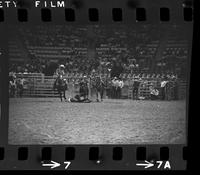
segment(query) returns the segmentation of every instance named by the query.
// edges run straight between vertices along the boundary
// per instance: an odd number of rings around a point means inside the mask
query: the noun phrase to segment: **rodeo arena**
[[[134,25],[110,25],[51,25],[53,26],[43,25],[28,27],[22,25],[10,27],[11,33],[9,41],[9,94],[10,98],[9,107],[9,144],[148,144],[182,144],[186,142],[186,98],[188,63],[190,56],[189,46],[190,42],[187,36],[187,30],[184,31],[182,26],[170,24],[156,25],[150,24]]]

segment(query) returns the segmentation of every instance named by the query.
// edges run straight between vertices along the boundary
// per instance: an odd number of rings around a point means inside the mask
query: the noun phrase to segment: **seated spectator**
[[[152,84],[149,88],[150,94],[150,98],[151,100],[155,100],[158,99],[159,95],[159,92]]]

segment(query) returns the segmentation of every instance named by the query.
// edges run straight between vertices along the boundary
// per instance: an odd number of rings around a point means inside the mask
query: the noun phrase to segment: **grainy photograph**
[[[191,38],[188,26],[181,24],[150,24],[126,25],[122,24],[92,25],[49,25],[45,24],[28,26],[22,24],[9,27],[8,46],[9,54],[9,144],[135,144],[185,144],[187,140],[187,112],[186,108],[187,102],[188,75],[191,55]]]

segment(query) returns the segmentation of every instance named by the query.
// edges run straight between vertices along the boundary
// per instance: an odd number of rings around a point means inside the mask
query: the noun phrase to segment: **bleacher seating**
[[[75,26],[65,25],[54,25],[50,27],[44,25],[28,27],[20,27],[16,30],[18,38],[13,36],[9,46],[10,48],[10,58],[16,62],[20,60],[35,59],[45,68],[45,61],[52,61],[64,64],[66,65],[66,72],[70,72],[89,73],[92,69],[96,69],[101,63],[103,72],[107,74],[113,59],[121,60],[125,69],[124,68],[124,73],[136,73],[134,74],[143,73],[167,73],[171,72],[176,73],[185,70],[184,66],[189,53],[188,48],[188,41],[184,34],[177,25],[171,25],[158,27],[157,25],[145,24],[147,25],[136,26],[112,25],[108,26],[104,25],[83,26],[79,25]],[[155,65],[152,69],[152,61],[156,62]],[[44,68],[40,68],[38,71],[43,72]],[[166,36],[163,35],[168,31]],[[160,47],[162,44],[164,48]]]

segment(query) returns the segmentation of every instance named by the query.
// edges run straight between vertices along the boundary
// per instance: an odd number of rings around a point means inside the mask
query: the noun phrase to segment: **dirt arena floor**
[[[100,103],[96,102],[88,103],[78,103],[60,102],[60,100],[56,98],[10,98],[9,117],[9,144],[145,144],[181,144],[186,142],[186,101],[148,101],[118,100],[106,99]]]

